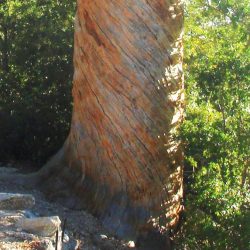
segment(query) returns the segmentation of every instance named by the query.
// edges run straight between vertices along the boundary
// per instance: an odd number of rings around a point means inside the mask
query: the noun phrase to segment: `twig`
[[[56,241],[55,250],[58,250],[58,241],[59,231],[57,229],[56,234]]]
[[[63,224],[62,232],[62,236],[61,241],[63,242],[65,231],[67,220],[65,217]]]

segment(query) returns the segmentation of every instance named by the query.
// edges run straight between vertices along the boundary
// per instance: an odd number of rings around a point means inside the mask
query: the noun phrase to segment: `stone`
[[[70,239],[68,242],[63,244],[62,246],[62,250],[67,250],[80,249],[79,246],[79,241],[78,241],[74,239]]]
[[[32,195],[28,194],[20,194],[4,193],[0,193],[0,210],[23,210],[32,208],[35,204],[35,199]]]
[[[108,239],[109,238],[105,235],[101,234],[100,237],[102,240]]]
[[[0,209],[0,233],[2,229],[2,228],[6,226],[12,226],[10,225],[14,224],[22,218],[25,217],[23,211],[1,211]]]
[[[17,226],[21,228],[25,231],[44,237],[50,237],[54,236],[56,232],[59,228],[61,224],[61,222],[58,216],[53,216],[49,217],[45,217],[29,218],[23,218],[18,221]]]
[[[38,239],[39,238],[35,235],[21,231],[17,231],[16,229],[11,227],[10,228],[6,227],[8,228],[1,229],[0,234],[0,242],[20,242],[28,241],[30,242]]]
[[[129,241],[127,245],[128,245],[129,248],[134,248],[135,246],[135,245],[134,241]]]
[[[25,217],[27,218],[31,218],[40,217],[38,216],[32,212],[28,210],[25,210],[24,213]]]
[[[11,167],[0,167],[0,173],[3,174],[12,174],[18,172],[18,169]]]
[[[44,239],[40,241],[33,241],[28,244],[29,249],[32,248],[30,249],[39,250],[54,250],[55,248],[53,246],[52,241],[47,239]]]
[[[70,239],[68,235],[65,233],[63,239],[64,244],[65,243],[69,242]]]
[[[92,239],[95,244],[98,245],[102,244],[104,241],[108,240],[108,237],[102,237],[105,235],[94,234],[93,236],[92,234]]]

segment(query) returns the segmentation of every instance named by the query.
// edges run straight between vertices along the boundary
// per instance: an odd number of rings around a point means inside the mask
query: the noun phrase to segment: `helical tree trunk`
[[[182,171],[183,157],[180,144],[175,138],[176,131],[182,119],[183,109],[182,35],[183,23],[183,7],[180,0],[78,0],[75,24],[73,95],[74,105],[70,133],[63,147],[57,155],[52,158],[40,172],[40,176],[47,176],[43,180],[43,187],[50,193],[54,193],[56,197],[67,197],[66,202],[73,207],[86,209],[98,216],[106,227],[119,236],[124,237],[133,237],[141,230],[154,225],[169,227],[175,224],[178,220],[178,214],[181,209],[182,189]]]

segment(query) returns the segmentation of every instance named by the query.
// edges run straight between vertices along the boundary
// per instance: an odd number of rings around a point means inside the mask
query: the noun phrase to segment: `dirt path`
[[[79,246],[77,250],[99,250],[97,249],[106,250],[110,250],[114,249],[121,250],[135,249],[132,242],[128,242],[117,240],[104,229],[99,221],[94,217],[88,213],[84,211],[80,210],[80,211],[69,209],[55,202],[46,200],[43,194],[37,190],[26,190],[23,186],[10,184],[4,182],[0,182],[0,192],[13,193],[31,194],[35,197],[36,203],[30,212],[37,216],[59,216],[62,222],[66,221],[66,233],[70,239],[74,239]],[[1,168],[4,166],[0,166],[0,173],[7,172],[16,171],[8,166],[8,168]],[[20,242],[20,249],[28,249],[24,242]],[[8,249],[12,250],[11,243],[5,242],[5,244],[10,244]],[[4,239],[0,238],[0,242],[4,243]]]

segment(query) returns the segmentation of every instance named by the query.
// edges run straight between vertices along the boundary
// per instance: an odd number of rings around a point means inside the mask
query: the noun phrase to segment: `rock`
[[[58,216],[50,216],[52,217],[48,217],[28,218],[23,218],[18,221],[17,226],[28,232],[41,236],[46,237],[50,237],[54,235],[59,228],[61,223],[61,222]]]
[[[98,235],[94,234],[92,236],[91,234],[92,241],[97,245],[103,244],[101,243],[106,240],[108,239],[106,238],[101,237],[101,235],[96,234]]]
[[[45,240],[41,241],[41,248],[39,249],[44,250],[54,250],[55,248],[53,246],[52,242],[49,240]]]
[[[100,237],[102,240],[108,239],[109,238],[105,235],[101,234]]]
[[[13,228],[7,229],[9,228],[5,228],[5,229],[4,233],[2,230],[2,234],[0,231],[0,242],[25,242],[23,241],[29,242],[37,240],[38,238],[37,236],[32,234],[21,231],[18,231]]]
[[[69,250],[80,249],[79,246],[79,242],[76,240],[72,239],[71,238],[68,242],[63,244],[62,246],[62,250]]]
[[[24,214],[26,218],[32,218],[39,217],[37,216],[32,212],[28,210],[24,211]]]
[[[1,167],[1,164],[0,166],[0,174],[12,174],[18,172],[18,169],[11,167]]]
[[[134,248],[135,246],[135,245],[134,241],[129,241],[127,245],[128,245],[129,248]]]
[[[46,239],[39,241],[34,241],[29,243],[29,247],[32,249],[37,250],[54,250],[55,248],[53,246],[52,242],[50,240]]]
[[[32,208],[35,204],[35,199],[32,195],[26,194],[20,194],[4,193],[0,193],[0,210],[23,210]]]
[[[14,224],[22,218],[25,217],[23,211],[1,211],[0,209],[0,232],[2,228],[6,226],[12,226],[10,225]]]
[[[70,240],[68,235],[65,233],[63,239],[64,244],[65,243],[69,242],[69,240]]]
[[[15,241],[10,242],[2,241],[4,242],[0,242],[0,249],[3,250],[16,250],[31,249],[30,247],[30,244],[27,242],[15,242]],[[34,250],[34,248],[32,248],[32,250]]]
[[[94,244],[97,248],[97,249],[106,250],[111,250],[118,249],[115,246],[115,242],[112,238],[108,238],[106,235],[102,234],[98,234],[96,235],[92,235],[92,240]]]

